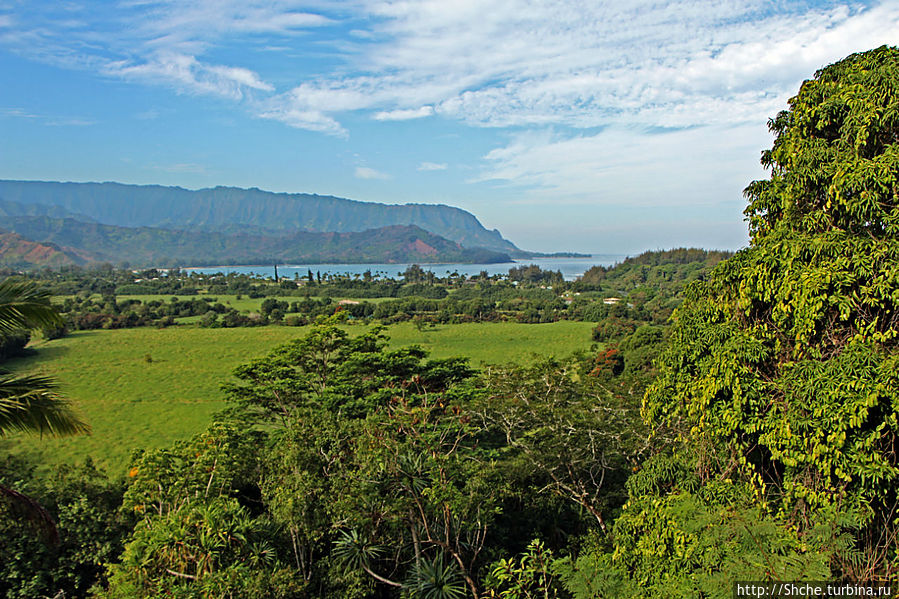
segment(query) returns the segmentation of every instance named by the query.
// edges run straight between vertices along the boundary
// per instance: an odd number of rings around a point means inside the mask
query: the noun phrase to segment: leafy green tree
[[[134,599],[166,596],[208,598],[292,597],[301,591],[303,585],[289,565],[282,560],[281,535],[268,517],[259,499],[260,458],[264,453],[264,435],[236,424],[217,423],[189,441],[176,443],[172,448],[138,454],[129,472],[130,483],[122,502],[122,512],[138,517],[138,522],[126,543],[121,559],[108,567],[109,588],[100,594],[105,597]]]
[[[14,333],[22,329],[32,329],[44,327],[58,326],[64,324],[58,313],[50,304],[50,292],[31,281],[12,278],[7,278],[0,282],[0,334]]]
[[[557,574],[558,567],[555,563],[552,551],[546,548],[544,543],[539,540],[534,540],[528,546],[526,551],[517,558],[501,559],[494,564],[486,581],[487,597],[502,599],[555,599],[564,595]]]
[[[857,579],[895,578],[899,572],[899,456],[899,319],[896,314],[899,288],[899,49],[884,47],[851,56],[817,72],[769,125],[777,138],[761,160],[772,175],[747,187],[751,245],[717,267],[708,281],[691,284],[684,303],[675,314],[668,346],[658,363],[659,375],[644,398],[644,417],[650,425],[669,426],[680,432],[681,442],[672,455],[655,457],[629,485],[630,503],[616,525],[615,555],[597,558],[640,587],[647,597],[690,593],[727,594],[724,574],[740,560],[749,565],[739,571],[756,579],[787,580],[800,575]],[[711,583],[717,591],[702,590]]]
[[[283,345],[264,357],[237,368],[234,374],[242,383],[223,385],[232,400],[249,413],[265,419],[284,422],[291,414],[325,409],[340,413],[343,417],[357,418],[385,405],[398,390],[412,389],[422,392],[438,392],[471,376],[473,372],[460,358],[426,360],[427,352],[415,346],[391,350],[386,349],[387,338],[382,327],[374,327],[357,336],[352,336],[339,326],[340,314],[320,321],[306,336]]]
[[[467,382],[474,372],[460,360],[429,360],[421,348],[388,349],[380,328],[353,338],[333,323],[322,323],[304,337],[237,371],[245,383],[231,388],[233,398],[280,425],[274,432],[262,486],[264,501],[271,506],[273,519],[289,533],[296,569],[323,595],[357,596],[375,588],[405,592],[422,597],[478,596],[479,568],[502,488],[496,469],[478,442],[477,431],[465,407],[474,391]]]

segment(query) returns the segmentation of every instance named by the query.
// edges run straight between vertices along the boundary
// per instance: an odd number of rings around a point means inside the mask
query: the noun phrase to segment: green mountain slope
[[[186,266],[288,263],[383,263],[502,262],[509,261],[508,254],[477,248],[467,248],[414,226],[394,226],[353,233],[324,233],[302,232],[278,235],[238,234],[175,230],[147,227],[130,228],[42,216],[4,217],[4,225],[23,237],[43,243],[51,243],[83,256],[90,261],[128,262],[135,266]]]
[[[127,185],[115,183],[73,183],[26,181],[0,181],[0,200],[27,205],[53,206],[106,224],[127,227],[155,227],[183,230],[212,231],[238,231],[243,227],[252,227],[249,232],[272,231],[358,232],[394,225],[414,225],[467,247],[481,247],[506,252],[521,252],[512,243],[502,238],[499,232],[485,229],[473,214],[447,205],[418,204],[390,205],[355,201],[329,196],[275,193],[254,189],[219,187],[194,191],[176,187]],[[46,214],[59,217],[66,214]]]

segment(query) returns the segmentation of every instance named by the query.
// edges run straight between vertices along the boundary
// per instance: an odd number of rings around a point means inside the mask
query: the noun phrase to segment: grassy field
[[[36,371],[57,377],[63,390],[93,427],[93,435],[61,439],[16,436],[0,441],[0,452],[24,453],[46,464],[81,460],[87,456],[117,475],[125,471],[133,448],[161,448],[200,431],[210,422],[212,415],[226,406],[219,384],[228,380],[233,367],[265,354],[279,344],[303,334],[303,328],[269,326],[254,328],[214,329],[183,327],[80,331],[62,339],[36,343],[37,355],[13,360],[3,365],[17,372]],[[536,356],[563,355],[589,347],[592,323],[562,322],[547,324],[483,323],[440,326],[419,331],[409,322],[388,328],[392,347],[420,343],[436,357],[466,356],[473,365],[532,361]],[[350,331],[364,331],[364,327],[350,327]]]

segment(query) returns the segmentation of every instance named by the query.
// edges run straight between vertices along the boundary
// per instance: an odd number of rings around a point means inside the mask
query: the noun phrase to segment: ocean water
[[[420,264],[423,270],[432,272],[439,277],[444,277],[455,272],[467,276],[476,275],[485,270],[489,275],[506,274],[512,268],[534,264],[545,270],[560,271],[565,280],[575,280],[591,267],[597,265],[609,266],[623,260],[626,255],[596,254],[586,258],[540,258],[516,260],[507,263],[485,264]],[[367,271],[382,277],[397,278],[412,264],[303,264],[277,265],[279,277],[295,278],[295,273],[304,278],[311,269],[313,274],[339,274],[360,275]],[[253,274],[270,277],[274,277],[274,265],[248,265],[241,266],[201,267],[186,269],[206,274],[223,273],[232,273]]]

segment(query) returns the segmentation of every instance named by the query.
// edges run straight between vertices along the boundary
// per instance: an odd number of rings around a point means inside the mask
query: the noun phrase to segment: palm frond
[[[51,296],[49,290],[41,287],[34,282],[22,279],[8,278],[0,282],[0,334],[7,334],[23,328],[41,328],[61,325],[64,321],[50,302]]]
[[[7,373],[0,372],[0,437],[12,431],[21,431],[54,436],[64,436],[91,432],[90,428],[71,407],[70,403],[57,392],[57,386],[54,380],[48,377],[33,375],[18,376]]]
[[[39,529],[51,544],[58,545],[60,540],[57,527],[50,513],[39,503],[31,497],[0,484],[0,500],[7,504],[13,512],[23,517]]]

